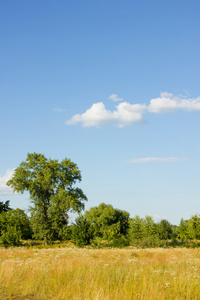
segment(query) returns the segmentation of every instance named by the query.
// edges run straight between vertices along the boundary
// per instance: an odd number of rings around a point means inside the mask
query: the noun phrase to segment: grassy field
[[[36,299],[40,300],[47,299],[49,300],[58,299],[82,300],[87,299],[95,300],[100,299],[104,300],[109,299],[118,300],[127,299],[193,299],[200,299],[200,249],[102,249],[53,248],[45,249],[38,249],[18,248],[8,249],[0,248],[0,299]]]

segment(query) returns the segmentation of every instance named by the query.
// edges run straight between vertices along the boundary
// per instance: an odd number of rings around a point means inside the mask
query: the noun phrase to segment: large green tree
[[[87,199],[82,190],[74,185],[81,180],[81,174],[76,164],[69,159],[65,159],[60,162],[57,160],[47,159],[44,155],[35,153],[28,153],[26,160],[22,162],[18,168],[16,168],[12,179],[7,182],[7,185],[12,187],[15,192],[21,192],[28,191],[30,194],[30,198],[33,205],[30,209],[31,213],[31,219],[32,229],[34,233],[34,237],[38,239],[43,239],[47,242],[56,239],[60,239],[64,238],[68,221],[68,212],[76,212],[80,213],[84,208],[84,203]]]

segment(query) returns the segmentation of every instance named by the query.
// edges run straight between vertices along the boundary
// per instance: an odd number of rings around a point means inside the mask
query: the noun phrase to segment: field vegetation
[[[11,299],[36,299],[40,300],[53,299],[87,300],[102,299],[124,300],[133,299],[178,299],[200,299],[200,249],[184,249],[186,248],[166,249],[157,248],[153,249],[137,249],[129,247],[125,249],[97,249],[69,247],[70,246],[61,248],[57,247],[39,249],[22,247],[5,249],[0,247],[0,299],[4,300]]]

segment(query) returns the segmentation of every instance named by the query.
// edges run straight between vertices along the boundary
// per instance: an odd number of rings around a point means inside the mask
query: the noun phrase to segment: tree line
[[[77,246],[81,246],[90,245],[94,247],[103,247],[107,246],[118,247],[122,247],[130,245],[138,247],[151,247],[180,245],[182,243],[189,241],[193,241],[194,245],[198,245],[197,241],[200,240],[200,215],[196,215],[187,220],[181,219],[179,226],[170,224],[168,220],[164,219],[156,223],[150,215],[143,218],[136,216],[132,219],[127,211],[114,208],[109,204],[101,203],[99,206],[93,207],[83,213],[85,207],[84,204],[87,198],[81,189],[77,187],[77,182],[81,182],[81,174],[76,164],[69,159],[65,159],[60,162],[58,160],[46,159],[44,155],[35,153],[28,153],[26,160],[19,165],[15,170],[13,177],[6,184],[12,187],[14,191],[23,193],[25,191],[29,192],[32,205],[29,209],[28,215],[21,209],[11,209],[8,200],[4,203],[0,201],[0,240],[4,246],[15,245],[21,245],[22,240],[42,240],[46,243],[51,243],[57,240],[61,241],[70,240]],[[73,224],[69,224],[69,212],[74,212],[79,214]]]

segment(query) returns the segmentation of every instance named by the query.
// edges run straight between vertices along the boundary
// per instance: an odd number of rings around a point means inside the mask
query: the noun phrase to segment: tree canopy
[[[122,234],[126,235],[129,224],[128,222],[129,218],[129,213],[125,211],[123,211],[119,209],[114,209],[112,205],[108,205],[104,203],[101,203],[98,207],[94,207],[90,208],[90,210],[85,212],[85,217],[87,221],[91,224],[93,231],[93,233],[95,237],[99,237],[105,239],[111,239]]]
[[[30,194],[30,198],[33,205],[30,209],[31,213],[31,223],[35,238],[43,239],[47,241],[55,239],[61,239],[64,235],[68,221],[68,212],[76,212],[80,213],[84,208],[84,202],[87,198],[81,189],[75,186],[76,183],[81,181],[81,174],[76,164],[69,159],[66,158],[60,162],[57,160],[48,159],[42,154],[32,153],[28,153],[26,160],[21,163],[17,169],[16,167],[13,177],[7,183],[7,185],[12,187],[14,192],[19,192],[23,193],[27,190]]]

